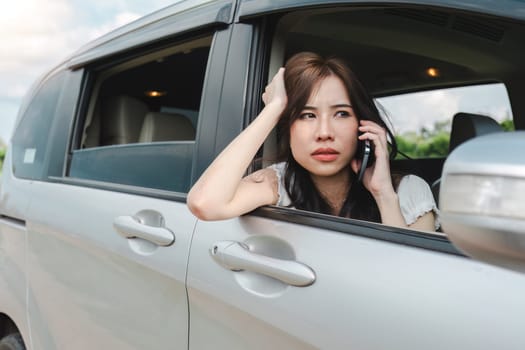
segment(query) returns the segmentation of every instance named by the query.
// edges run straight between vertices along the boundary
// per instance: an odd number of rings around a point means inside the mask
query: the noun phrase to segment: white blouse
[[[429,186],[423,179],[415,175],[406,175],[401,180],[397,190],[401,211],[407,225],[411,225],[420,217],[433,210],[435,218],[435,227],[436,231],[440,227],[439,218],[439,211],[436,205],[433,195]],[[284,179],[286,164],[285,162],[280,162],[269,166],[275,171],[278,178],[278,194],[279,198],[277,204],[279,206],[290,206],[291,200],[285,188]]]

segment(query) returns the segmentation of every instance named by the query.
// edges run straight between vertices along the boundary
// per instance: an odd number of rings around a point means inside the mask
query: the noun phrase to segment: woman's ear
[[[357,174],[358,171],[360,167],[362,161],[361,160],[354,157],[351,161],[350,164],[352,171]]]

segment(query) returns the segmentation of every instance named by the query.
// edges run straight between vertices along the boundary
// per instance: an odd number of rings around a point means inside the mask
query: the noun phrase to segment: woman
[[[390,173],[387,132],[392,142],[392,153],[396,152],[395,140],[382,120],[374,103],[350,69],[338,58],[325,59],[314,53],[303,52],[292,56],[273,78],[262,96],[265,107],[253,122],[227,146],[203,174],[188,194],[188,207],[198,218],[205,220],[218,220],[238,216],[264,205],[275,204],[340,216],[380,222],[388,225],[426,230],[434,230],[437,226],[437,210],[429,187],[421,178],[412,175],[404,176],[396,187]],[[242,177],[254,156],[270,132],[279,123],[281,155],[285,161]],[[366,170],[361,184],[356,178],[361,161],[355,157],[359,140],[370,140],[374,146],[375,163]]]

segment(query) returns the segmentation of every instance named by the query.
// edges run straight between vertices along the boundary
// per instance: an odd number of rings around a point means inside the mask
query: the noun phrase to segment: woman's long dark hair
[[[319,192],[312,180],[309,172],[296,162],[290,148],[290,127],[299,116],[311,95],[313,89],[320,80],[332,75],[338,77],[343,83],[347,91],[354,112],[359,120],[371,120],[387,130],[391,142],[390,155],[391,160],[397,152],[397,147],[394,136],[380,116],[378,108],[364,87],[346,64],[339,57],[324,58],[317,54],[309,52],[304,52],[293,55],[287,62],[285,66],[285,85],[288,96],[288,104],[281,118],[278,126],[280,141],[280,159],[288,161],[285,173],[285,187],[291,199],[291,206],[300,209],[328,214],[332,214],[332,209],[325,199]],[[348,173],[350,188],[345,201],[338,215],[342,217],[346,217],[377,222],[381,222],[380,214],[376,202],[368,190],[359,181],[349,165]]]

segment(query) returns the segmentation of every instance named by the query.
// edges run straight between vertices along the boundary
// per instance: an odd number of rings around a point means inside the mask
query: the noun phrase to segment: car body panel
[[[69,68],[76,68],[98,59],[135,48],[167,38],[176,34],[180,35],[187,32],[216,25],[224,25],[232,22],[235,7],[232,0],[216,0],[212,1],[185,1],[160,10],[149,16],[118,29],[80,49],[67,63]]]
[[[525,291],[525,276],[471,260],[467,258],[358,236],[246,215],[242,217],[222,222],[198,222],[196,229],[188,268],[188,289],[190,304],[190,348],[205,349],[216,343],[226,349],[263,349],[272,348],[301,349],[305,348],[342,349],[354,348],[363,349],[490,349],[504,343],[506,349],[520,349],[525,339],[519,319],[525,308],[525,302],[521,296]],[[316,273],[316,280],[311,286],[294,287],[260,274],[247,271],[234,272],[222,267],[211,258],[210,250],[215,243],[224,240],[241,242],[263,255],[288,255],[287,259],[304,263]],[[363,229],[358,225],[354,225],[356,232]],[[206,332],[209,337],[199,337]]]
[[[27,230],[25,220],[33,181],[16,179],[9,170],[11,163],[11,151],[8,149],[4,162],[4,169],[2,175],[2,185],[0,189],[0,205],[3,214],[0,218],[0,314],[6,314],[18,327],[25,339],[29,339],[30,333],[26,310],[27,306],[26,299],[27,284],[25,272],[26,268],[26,248]]]
[[[196,219],[182,203],[64,184],[39,182],[34,184],[32,205],[28,212],[27,273],[29,284],[28,312],[31,325],[34,349],[90,349],[97,348],[130,349],[187,347],[188,311],[185,283],[186,269],[191,235]],[[126,238],[119,234],[114,226],[115,219],[120,216],[132,216],[143,210],[152,210],[164,216],[165,226],[175,234],[175,243],[166,247],[158,246],[140,238]]]
[[[157,349],[175,348],[198,349],[349,349],[494,349],[522,349],[525,339],[520,315],[525,311],[525,275],[469,259],[456,249],[442,233],[423,232],[269,206],[238,218],[217,222],[198,221],[186,208],[186,194],[106,182],[74,179],[68,175],[68,161],[79,133],[83,104],[91,96],[86,82],[97,69],[169,47],[175,43],[214,32],[202,94],[191,178],[194,182],[218,153],[233,139],[262,107],[259,95],[285,48],[274,42],[273,13],[346,7],[351,10],[385,7],[447,9],[447,13],[470,12],[512,21],[525,19],[525,3],[512,0],[409,0],[395,1],[243,0],[189,1],[177,3],[91,42],[46,76],[67,69],[69,74],[58,103],[44,174],[38,180],[24,180],[13,177],[10,151],[6,155],[0,197],[0,312],[9,316],[22,335],[29,349]],[[144,219],[144,212],[162,218],[164,233],[173,233],[175,241],[169,246],[159,246],[141,238],[124,236],[120,224]],[[295,287],[274,278],[282,264],[313,272],[315,280]],[[239,271],[218,259],[214,248],[237,243],[244,251]],[[478,36],[476,49],[463,58],[466,62],[483,49],[493,54]],[[520,76],[504,83],[516,86],[509,95],[521,97]],[[516,127],[524,126],[525,118],[516,113]],[[503,67],[511,67],[514,61],[499,57]],[[395,41],[386,46],[379,48],[395,51]],[[366,45],[367,36],[353,42]],[[514,108],[522,102],[514,98]],[[257,260],[247,263],[246,256]]]
[[[436,8],[449,8],[467,11],[482,12],[492,15],[518,19],[525,19],[525,8],[522,0],[501,0],[496,2],[491,0],[390,0],[373,0],[369,1],[353,0],[282,0],[278,2],[270,0],[240,0],[239,7],[236,18],[242,20],[246,18],[278,11],[301,8],[311,8],[323,6],[339,6],[346,5],[369,6],[399,5],[435,7]]]

